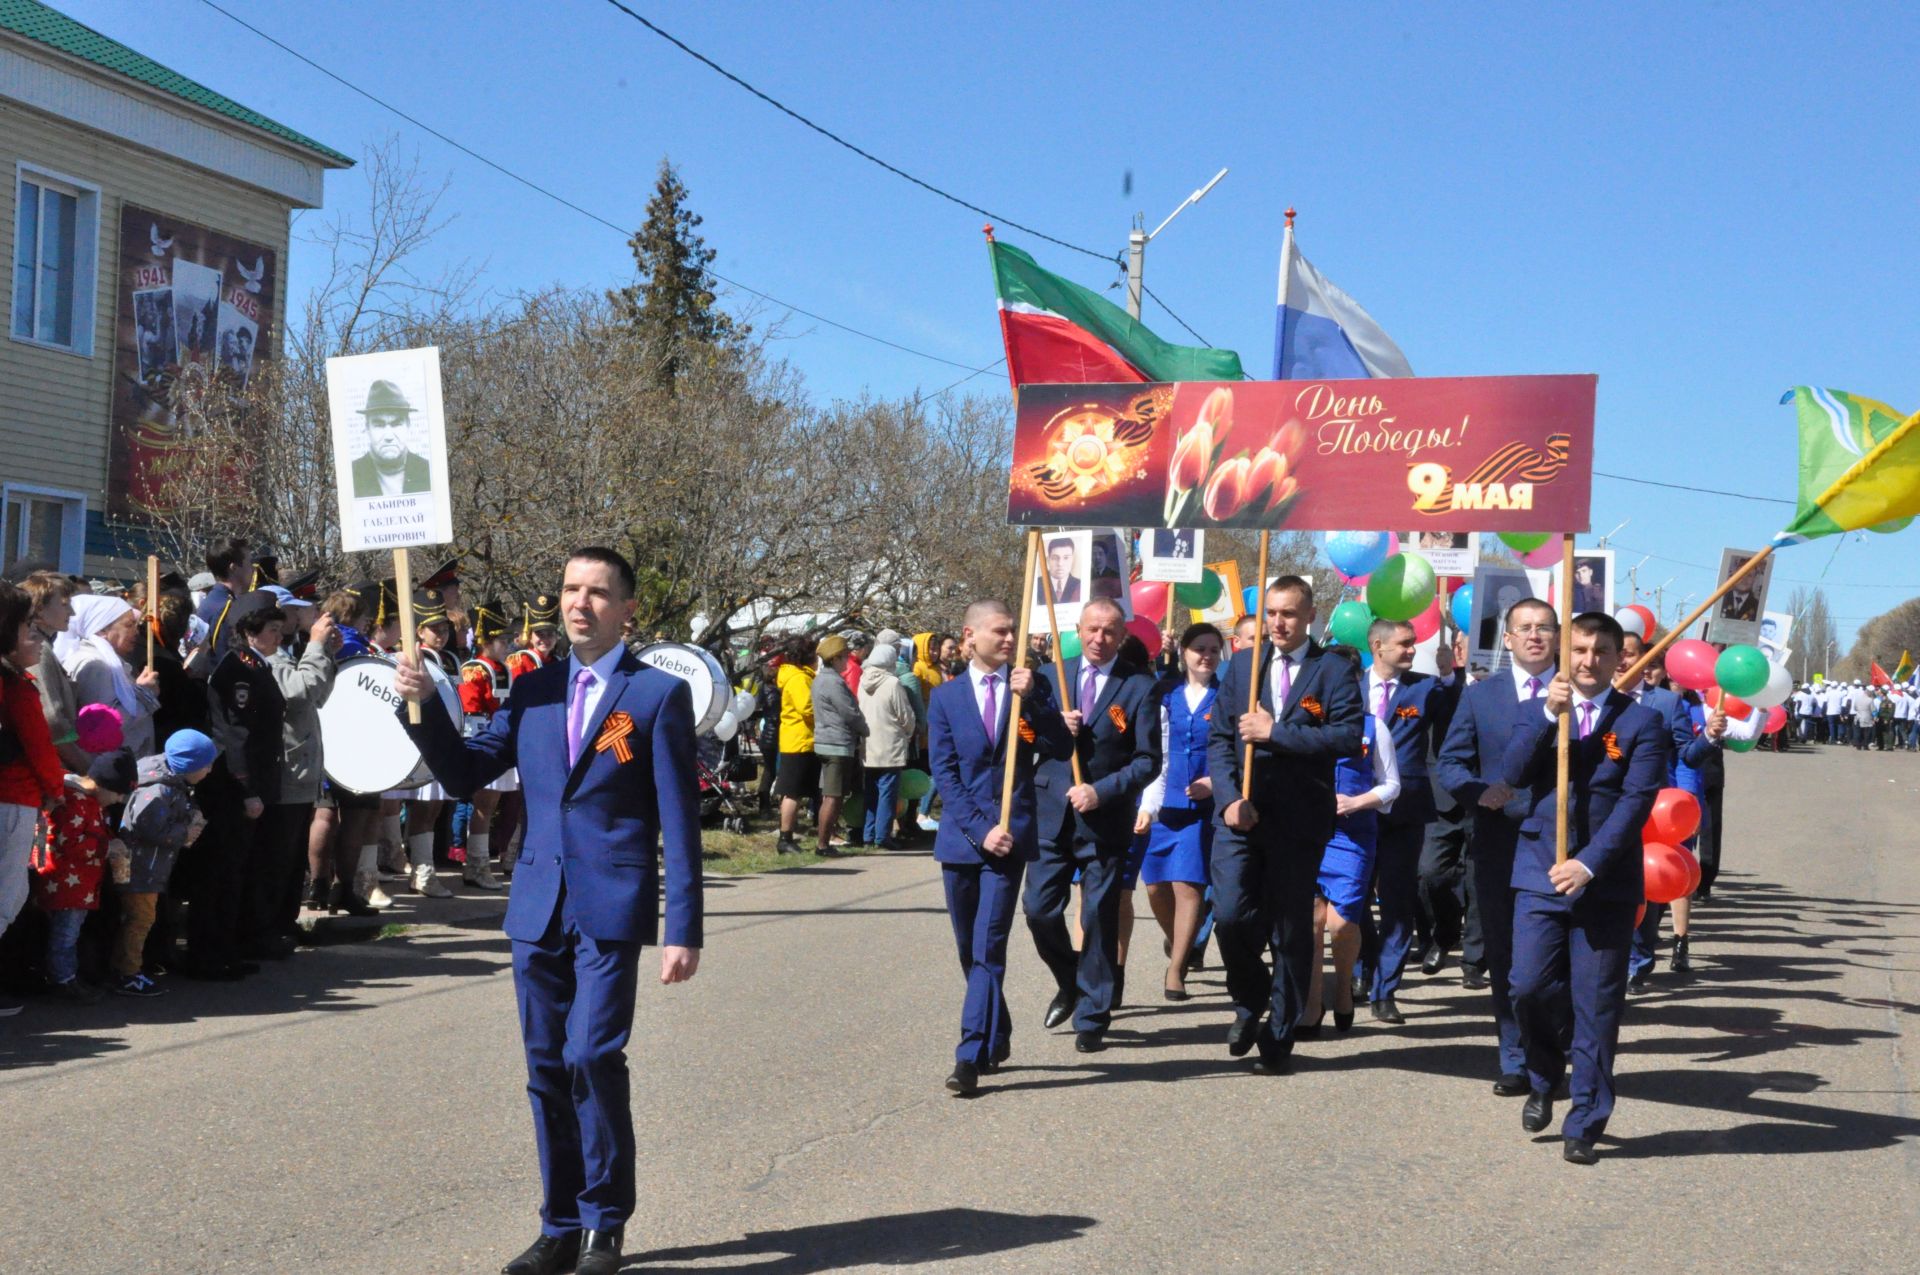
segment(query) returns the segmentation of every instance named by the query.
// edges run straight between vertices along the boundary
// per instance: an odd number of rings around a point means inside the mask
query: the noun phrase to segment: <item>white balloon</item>
[[[729,741],[737,731],[738,723],[730,711],[723,715],[713,728],[712,733],[716,739],[722,742]]]
[[[738,722],[744,722],[751,717],[756,703],[755,698],[751,693],[743,690],[735,693],[731,706],[731,712]]]
[[[1626,633],[1639,636],[1644,639],[1648,636],[1645,631],[1645,619],[1640,613],[1630,608],[1625,608],[1615,613],[1615,618]]]
[[[1790,674],[1784,665],[1772,664],[1769,669],[1769,676],[1766,686],[1754,694],[1744,697],[1748,703],[1757,708],[1765,709],[1784,703],[1792,694],[1795,687]]]

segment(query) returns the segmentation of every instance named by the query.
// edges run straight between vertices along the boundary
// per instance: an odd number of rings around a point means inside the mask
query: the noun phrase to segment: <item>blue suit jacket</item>
[[[1123,850],[1131,846],[1139,796],[1161,770],[1160,708],[1155,679],[1148,670],[1117,659],[1095,706],[1073,705],[1082,712],[1083,726],[1072,739],[1086,780],[1099,795],[1099,805],[1086,815],[1072,810],[1065,796],[1074,783],[1069,756],[1042,758],[1035,771],[1040,839],[1055,843],[1090,841],[1110,849]],[[1065,660],[1067,678],[1077,693],[1082,672],[1080,657]],[[1053,664],[1041,669],[1056,702],[1064,704]]]
[[[1504,753],[1518,715],[1519,699],[1509,670],[1503,669],[1466,687],[1461,694],[1434,765],[1439,782],[1461,806],[1473,812],[1472,853],[1479,857],[1512,854],[1519,821],[1527,816],[1530,804],[1526,792],[1520,792],[1500,810],[1482,809],[1477,802],[1489,786],[1501,780]]]
[[[1660,714],[1611,689],[1588,737],[1571,741],[1568,828],[1569,853],[1595,874],[1583,893],[1598,900],[1635,903],[1644,898],[1642,829],[1668,773],[1671,738]],[[1547,894],[1556,893],[1547,874],[1555,863],[1557,751],[1557,724],[1539,707],[1520,715],[1511,732],[1501,771],[1504,782],[1528,792],[1529,811],[1519,830],[1511,881],[1515,889]]]
[[[1271,701],[1272,645],[1263,642],[1258,695],[1261,707],[1276,717],[1268,740],[1255,743],[1252,797],[1263,821],[1276,820],[1286,838],[1324,846],[1334,831],[1334,770],[1337,759],[1360,755],[1364,734],[1362,693],[1352,665],[1342,656],[1329,655],[1310,640],[1299,674],[1292,682],[1286,703],[1277,713]],[[1216,828],[1224,828],[1224,812],[1241,791],[1243,747],[1237,726],[1248,702],[1251,651],[1235,652],[1220,678],[1209,741],[1209,764],[1215,792]],[[1309,698],[1321,709],[1317,715],[1307,707]]]
[[[1704,792],[1698,771],[1704,761],[1704,755],[1716,746],[1701,733],[1696,735],[1696,723],[1689,705],[1678,693],[1663,687],[1644,687],[1637,702],[1657,715],[1671,740],[1667,786],[1680,787],[1698,797]]]
[[[973,694],[970,671],[938,685],[929,696],[927,711],[931,775],[944,803],[934,842],[934,858],[941,863],[974,864],[995,860],[981,848],[984,837],[998,822],[1010,710],[1010,696],[1001,697],[998,729],[990,747]],[[1027,861],[1036,855],[1038,844],[1034,774],[1034,755],[1065,758],[1073,746],[1048,683],[1036,675],[1033,692],[1022,700],[1021,720],[1035,735],[1031,745],[1016,747],[1016,778],[1009,830],[1016,843],[1010,858]]]
[[[549,664],[518,677],[507,704],[478,734],[464,739],[450,718],[429,708],[421,725],[407,727],[436,778],[457,798],[465,798],[517,764],[527,824],[505,921],[505,932],[516,940],[536,941],[545,933],[565,891],[569,912],[583,934],[600,941],[655,943],[659,861],[664,841],[666,904],[664,943],[690,947],[702,946],[703,908],[698,785],[691,697],[686,682],[622,654],[604,688],[577,764],[567,766],[568,659]],[[616,710],[632,721],[622,761],[619,746],[595,747],[608,720]]]
[[[1443,684],[1432,675],[1410,671],[1399,678],[1389,704],[1389,724],[1402,791],[1390,810],[1381,814],[1380,821],[1397,824],[1424,824],[1435,816],[1435,807],[1428,769],[1428,757],[1433,740],[1444,734],[1457,690]],[[1373,706],[1369,701],[1362,706],[1370,713]],[[1362,681],[1363,701],[1368,683]]]

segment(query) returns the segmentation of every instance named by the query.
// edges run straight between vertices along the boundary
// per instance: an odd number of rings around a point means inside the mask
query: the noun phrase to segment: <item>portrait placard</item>
[[[1761,635],[1761,625],[1774,559],[1770,556],[1716,603],[1708,614],[1706,640],[1713,643],[1757,645]],[[1723,584],[1758,555],[1758,551],[1724,548],[1718,583]]]
[[[438,348],[424,348],[328,359],[326,373],[343,547],[346,551],[389,550],[451,542],[452,514]]]
[[[1141,579],[1146,581],[1176,583],[1200,583],[1205,569],[1204,559],[1205,531],[1198,529],[1177,529],[1151,528],[1141,531],[1142,568]]]

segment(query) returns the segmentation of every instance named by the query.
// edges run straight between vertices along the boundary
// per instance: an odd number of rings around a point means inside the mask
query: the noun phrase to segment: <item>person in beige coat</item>
[[[864,842],[882,849],[898,848],[892,836],[899,778],[911,758],[918,723],[911,694],[901,683],[896,671],[897,651],[890,643],[879,643],[871,650],[863,667],[857,700],[868,727],[864,748]]]

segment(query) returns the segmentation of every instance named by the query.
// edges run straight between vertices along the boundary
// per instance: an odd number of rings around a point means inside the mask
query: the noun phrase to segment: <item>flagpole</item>
[[[1648,666],[1722,598],[1771,556],[1774,546],[1769,544],[1734,573],[1686,618],[1673,626],[1644,652],[1642,656],[1616,678],[1616,684],[1630,684],[1643,673]]]
[[[1260,533],[1258,553],[1258,568],[1256,588],[1256,626],[1253,644],[1250,651],[1250,670],[1247,714],[1258,712],[1258,694],[1262,678],[1260,666],[1262,639],[1264,635],[1264,610],[1267,587],[1266,579],[1269,563],[1270,531],[1263,529]],[[1251,800],[1254,743],[1249,741],[1244,744],[1241,784],[1241,801]],[[1273,707],[1273,715],[1277,721],[1285,710],[1285,705],[1277,703]]]
[[[1284,363],[1285,343],[1285,309],[1288,296],[1294,252],[1293,226],[1296,213],[1294,208],[1288,207],[1285,212],[1285,222],[1279,274],[1276,321],[1278,328],[1276,335],[1274,370],[1275,379],[1283,379],[1281,374]]]

